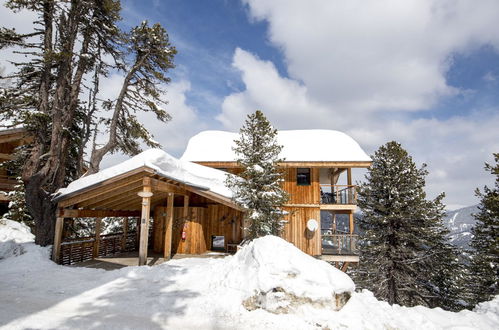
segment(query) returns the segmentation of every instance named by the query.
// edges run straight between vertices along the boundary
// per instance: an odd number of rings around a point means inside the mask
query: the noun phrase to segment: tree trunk
[[[55,226],[56,210],[57,205],[52,200],[51,194],[42,189],[42,184],[43,178],[39,175],[35,175],[25,182],[25,194],[26,204],[35,221],[35,243],[44,246],[53,244]]]

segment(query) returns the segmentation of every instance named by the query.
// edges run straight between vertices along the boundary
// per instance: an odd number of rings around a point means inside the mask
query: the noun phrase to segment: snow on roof
[[[149,149],[121,163],[105,169],[97,173],[76,180],[69,184],[67,188],[59,189],[57,199],[106,180],[142,167],[147,167],[155,171],[158,175],[163,176],[202,190],[208,190],[224,197],[231,198],[232,194],[231,190],[225,186],[224,182],[227,175],[226,172],[207,167],[186,161],[180,160],[159,149]]]
[[[345,133],[333,130],[288,130],[278,131],[277,142],[284,147],[280,155],[286,161],[304,162],[323,161],[371,161],[370,157],[365,153],[356,141]],[[238,139],[239,134],[225,131],[203,131],[192,137],[189,141],[186,149],[181,159],[189,161],[222,162],[230,162],[235,160],[235,155],[232,149],[234,145],[234,140]]]

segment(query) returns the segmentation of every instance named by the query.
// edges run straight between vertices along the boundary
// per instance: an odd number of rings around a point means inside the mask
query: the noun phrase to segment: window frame
[[[310,186],[312,181],[311,179],[312,173],[311,168],[297,168],[296,171],[296,182],[297,186]],[[299,175],[305,175],[307,182],[305,183],[300,183],[299,180]],[[307,173],[300,173],[299,174],[300,170],[306,170],[309,172]]]

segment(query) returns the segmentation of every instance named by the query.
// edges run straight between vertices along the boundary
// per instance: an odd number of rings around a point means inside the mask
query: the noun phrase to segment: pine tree
[[[456,278],[460,276],[458,269],[457,251],[446,240],[447,232],[442,222],[444,214],[443,193],[433,200],[426,200],[425,188],[425,177],[428,173],[424,164],[419,170],[410,156],[397,142],[390,142],[378,149],[373,157],[373,163],[366,176],[367,182],[360,185],[358,203],[363,212],[363,216],[359,223],[363,235],[360,244],[361,257],[359,267],[355,277],[360,286],[371,290],[377,298],[396,304],[407,306],[423,305],[433,307],[439,305],[453,310],[458,305],[454,297],[457,293]]]
[[[278,163],[284,160],[278,158],[282,148],[277,142],[277,130],[273,128],[262,112],[258,110],[253,114],[249,115],[240,131],[239,139],[234,141],[236,145],[233,149],[237,157],[236,161],[243,168],[240,177],[228,177],[227,184],[233,189],[235,201],[246,209],[245,224],[248,239],[252,239],[267,235],[280,235],[283,225],[283,217],[282,206],[288,199],[288,194],[280,187],[283,180],[282,174],[278,168]]]
[[[477,221],[472,231],[473,237],[471,241],[472,253],[471,272],[474,300],[473,302],[476,303],[492,299],[495,295],[499,294],[498,280],[499,278],[499,153],[495,153],[494,156],[496,164],[494,167],[488,164],[485,165],[485,169],[495,176],[495,187],[491,189],[485,185],[483,192],[477,189],[475,194],[480,198],[479,213],[473,215]]]

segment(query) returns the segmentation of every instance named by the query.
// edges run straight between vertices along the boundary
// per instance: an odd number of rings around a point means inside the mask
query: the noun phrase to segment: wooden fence
[[[96,251],[96,239],[93,237],[80,238],[61,243],[61,253],[60,260],[62,265],[70,265],[75,263],[93,259],[95,257],[101,257],[115,255],[121,252],[132,251],[137,249],[138,240],[137,232],[128,232],[125,237],[123,233],[109,234],[100,236],[98,247],[98,251]]]

